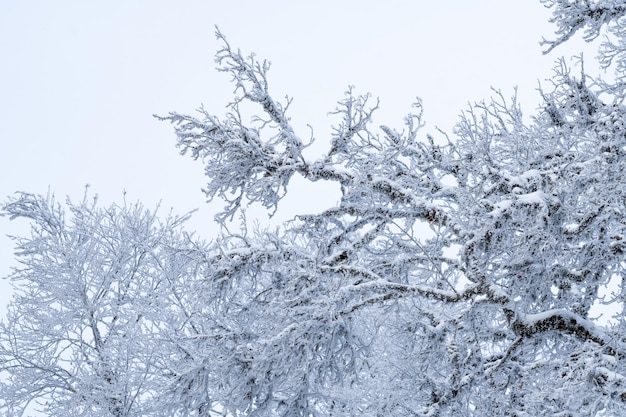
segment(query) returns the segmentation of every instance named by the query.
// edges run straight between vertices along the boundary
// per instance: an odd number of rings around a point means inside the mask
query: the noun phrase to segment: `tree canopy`
[[[237,91],[228,113],[221,118],[201,109],[196,116],[173,112],[157,118],[173,123],[180,151],[203,163],[208,182],[204,192],[227,203],[217,218],[225,232],[208,244],[181,229],[186,216],[160,218],[136,204],[101,208],[87,198],[64,209],[51,198],[22,193],[2,205],[3,214],[31,219],[33,235],[16,239],[21,267],[12,274],[18,291],[0,332],[0,410],[18,416],[34,402],[45,415],[68,416],[386,416],[618,416],[626,411],[626,351],[623,280],[626,246],[626,118],[625,95],[626,7],[619,1],[544,0],[557,27],[556,40],[543,40],[548,52],[582,30],[587,40],[606,34],[599,61],[615,73],[610,81],[587,76],[582,64],[573,68],[558,60],[550,87],[542,89],[543,105],[529,121],[524,119],[516,99],[496,91],[492,100],[479,103],[464,113],[452,136],[423,134],[422,104],[417,101],[401,127],[371,126],[379,102],[350,88],[334,109],[336,121],[327,153],[313,162],[302,154],[308,143],[294,130],[287,115],[289,103],[273,99],[268,83],[269,64],[232,48],[218,30],[222,46],[217,55],[218,69],[231,75]],[[247,203],[260,203],[272,213],[277,207],[295,173],[311,181],[327,180],[341,186],[341,201],[319,214],[303,213],[277,230],[231,230],[226,226]],[[244,103],[258,106],[258,115],[248,123],[239,107]],[[597,310],[611,307],[617,314],[599,320]]]

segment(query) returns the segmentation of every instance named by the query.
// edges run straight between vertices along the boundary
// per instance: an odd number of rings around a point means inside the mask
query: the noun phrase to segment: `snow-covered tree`
[[[86,197],[79,203],[67,202],[66,209],[52,198],[22,193],[3,204],[2,212],[14,218],[26,218],[32,222],[31,236],[15,238],[20,265],[10,277],[15,284],[16,293],[9,306],[7,320],[0,324],[0,414],[12,417],[35,411],[47,416],[107,416],[118,417],[171,415],[161,409],[157,400],[169,380],[168,372],[162,365],[168,342],[168,330],[182,314],[173,314],[178,311],[177,293],[182,287],[179,282],[182,274],[187,280],[192,274],[187,266],[194,244],[181,234],[180,226],[187,216],[158,220],[155,211],[150,211],[137,204],[101,208]]]
[[[558,38],[544,43],[550,51],[582,29],[587,39],[608,35],[600,53],[600,64],[615,71],[610,81],[590,78],[581,65],[571,68],[559,60],[551,84],[542,88],[543,105],[532,119],[524,119],[516,99],[496,91],[492,100],[476,104],[464,113],[452,136],[424,134],[420,101],[399,127],[371,126],[379,102],[349,89],[334,111],[336,122],[327,153],[313,162],[303,154],[307,145],[287,117],[288,103],[273,99],[268,84],[269,63],[240,54],[217,32],[223,46],[216,56],[221,70],[231,75],[238,94],[224,119],[202,110],[195,116],[174,113],[159,118],[173,123],[181,151],[204,163],[208,182],[204,193],[227,201],[217,218],[225,233],[206,246],[181,232],[182,217],[161,221],[140,206],[98,208],[93,202],[68,203],[71,220],[51,199],[23,194],[3,204],[3,213],[33,221],[33,235],[16,240],[22,265],[13,275],[18,291],[0,331],[0,410],[14,416],[33,403],[51,416],[140,416],[620,416],[626,414],[626,343],[624,318],[626,233],[626,53],[626,6],[613,0],[543,0],[553,12]],[[278,230],[247,229],[233,232],[229,223],[246,203],[259,203],[274,212],[295,173],[311,181],[335,182],[341,189],[341,201],[319,214],[301,214]],[[243,114],[256,104],[260,115],[248,123]]]
[[[286,112],[289,102],[281,103],[273,98],[268,87],[268,64],[234,50],[218,32],[224,46],[216,55],[221,70],[232,75],[238,94],[224,120],[201,109],[199,117],[173,113],[161,119],[173,122],[181,151],[204,162],[209,180],[205,194],[228,201],[218,221],[231,219],[244,202],[257,202],[274,211],[296,172],[311,181],[338,182],[343,193],[338,204],[320,214],[299,216],[279,231],[228,234],[211,245],[206,260],[206,279],[190,321],[179,337],[185,354],[174,357],[170,366],[179,379],[173,387],[179,401],[202,415],[281,416],[361,415],[454,416],[623,415],[626,411],[626,372],[623,304],[626,239],[626,109],[624,101],[624,5],[614,1],[546,1],[558,26],[558,39],[547,43],[549,49],[568,39],[576,30],[587,28],[587,37],[594,37],[605,23],[613,36],[602,50],[601,63],[615,68],[615,81],[592,80],[581,67],[571,70],[560,60],[550,87],[542,89],[544,103],[530,123],[525,122],[515,97],[508,99],[497,91],[493,100],[475,105],[464,114],[452,137],[441,141],[420,133],[423,123],[419,101],[401,128],[370,125],[379,103],[350,89],[334,111],[337,121],[327,154],[313,162],[304,157],[305,143],[291,125]],[[239,108],[242,103],[257,104],[262,115],[247,124]],[[596,313],[610,306],[617,314],[599,321]]]

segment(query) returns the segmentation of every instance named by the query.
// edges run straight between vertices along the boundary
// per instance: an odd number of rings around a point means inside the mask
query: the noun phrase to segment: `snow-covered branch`
[[[542,44],[549,47],[544,53],[548,53],[561,44],[567,41],[575,34],[579,31],[584,30],[583,38],[587,41],[591,41],[600,36],[602,28],[610,23],[619,19],[626,14],[626,6],[621,1],[611,0],[541,0],[545,7],[553,9],[553,17],[549,20],[557,25],[557,39],[551,41],[544,39]]]

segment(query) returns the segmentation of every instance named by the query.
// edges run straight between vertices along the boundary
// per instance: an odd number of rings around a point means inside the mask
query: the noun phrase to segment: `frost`
[[[32,221],[32,235],[16,239],[21,267],[11,276],[18,292],[0,329],[0,412],[13,417],[37,402],[46,416],[172,416],[611,416],[626,415],[626,350],[624,305],[626,182],[624,56],[626,7],[619,1],[544,0],[553,10],[558,39],[545,44],[551,49],[581,29],[592,39],[607,24],[610,37],[600,56],[603,64],[616,66],[616,81],[589,80],[582,68],[575,72],[559,60],[548,90],[540,90],[544,103],[531,119],[523,117],[515,96],[508,98],[496,90],[492,99],[472,105],[462,116],[452,137],[436,138],[423,133],[422,103],[418,100],[401,127],[371,126],[379,102],[349,87],[333,112],[334,125],[325,156],[310,162],[302,152],[306,147],[287,116],[291,100],[275,101],[268,83],[269,63],[232,48],[221,33],[216,34],[224,45],[217,54],[219,69],[232,77],[237,95],[223,118],[200,109],[196,117],[173,112],[159,119],[172,122],[180,150],[205,166],[207,197],[226,201],[217,219],[223,231],[209,244],[180,229],[186,216],[159,221],[154,213],[128,204],[101,209],[96,202],[60,205],[49,198],[22,193],[3,204],[1,214]],[[304,212],[275,230],[236,228],[229,221],[248,203],[259,203],[272,213],[281,205],[293,178],[337,186],[342,192],[336,204],[319,212]],[[255,105],[259,115],[250,123],[242,120],[239,105]],[[594,310],[614,311],[613,320],[600,319]]]

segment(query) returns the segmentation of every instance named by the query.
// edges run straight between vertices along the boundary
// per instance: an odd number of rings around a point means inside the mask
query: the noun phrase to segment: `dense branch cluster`
[[[306,160],[303,143],[286,116],[289,104],[273,100],[267,83],[268,64],[234,50],[218,32],[224,47],[216,54],[220,70],[232,75],[238,95],[223,120],[200,109],[198,117],[174,113],[159,118],[173,123],[180,150],[203,162],[208,181],[205,194],[227,201],[217,220],[224,225],[247,203],[258,203],[275,211],[295,172],[312,181],[333,181],[341,186],[341,201],[319,214],[302,214],[278,231],[257,230],[225,233],[207,245],[181,231],[182,217],[159,223],[154,214],[134,205],[101,209],[86,202],[70,206],[71,219],[51,199],[23,194],[3,205],[3,213],[33,220],[33,236],[16,240],[23,267],[12,275],[21,287],[0,337],[0,409],[16,415],[35,400],[48,415],[179,416],[554,416],[614,416],[626,412],[626,339],[624,335],[624,276],[626,245],[626,109],[624,102],[624,5],[616,1],[544,0],[554,13],[558,39],[546,43],[551,50],[582,29],[591,40],[607,25],[614,38],[602,49],[601,63],[616,68],[613,82],[596,80],[559,62],[550,89],[541,91],[545,103],[529,124],[524,120],[515,96],[509,99],[496,91],[494,99],[470,107],[456,127],[454,139],[439,141],[424,134],[420,101],[399,129],[372,126],[372,116],[380,104],[350,88],[333,113],[337,120],[326,155],[315,161]],[[238,107],[245,102],[258,105],[261,115],[246,125]],[[610,306],[617,314],[599,319],[597,312]]]

